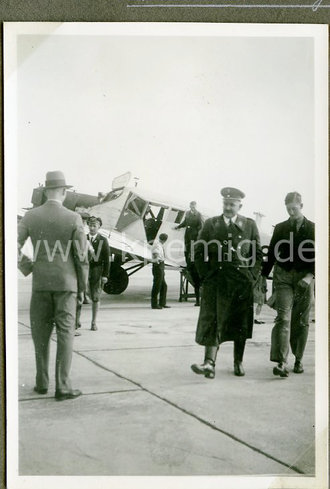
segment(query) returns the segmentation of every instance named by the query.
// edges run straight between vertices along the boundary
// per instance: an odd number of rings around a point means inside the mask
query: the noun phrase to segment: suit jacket
[[[92,241],[89,233],[86,238],[90,241],[94,251],[95,252],[91,253],[89,259],[90,267],[98,266],[102,268],[101,277],[109,277],[110,259],[110,251],[108,241],[105,237],[98,233],[97,233],[94,241]]]
[[[280,223],[275,226],[267,254],[267,259],[263,265],[262,274],[268,276],[276,261],[279,266],[288,271],[292,269],[314,274],[315,260],[315,246],[314,242],[315,236],[315,224],[304,217],[302,224],[298,231],[295,230],[291,220],[289,219]],[[306,241],[304,246],[304,241]]]
[[[223,262],[230,263],[234,266],[252,282],[256,281],[260,272],[263,254],[261,249],[259,233],[255,221],[244,216],[238,215],[235,223],[233,223],[230,230],[224,221],[223,214],[206,220],[204,225],[198,236],[198,240],[195,245],[194,252],[194,260],[198,273],[202,280],[206,280],[213,275],[219,268]]]
[[[59,202],[50,200],[41,206],[27,212],[18,225],[18,246],[20,250],[29,236],[33,244],[34,254],[32,262],[33,281],[32,286],[34,291],[62,291],[83,292],[86,288],[88,273],[88,266],[87,243],[82,221],[80,215],[63,207]]]

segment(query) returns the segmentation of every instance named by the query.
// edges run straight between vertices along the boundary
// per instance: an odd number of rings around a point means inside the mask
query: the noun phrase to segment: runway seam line
[[[195,414],[178,405],[171,401],[148,389],[141,384],[120,374],[119,373],[108,368],[80,352],[75,350],[75,353],[81,356],[100,368],[113,374],[122,379],[132,383],[137,386],[143,391],[161,400],[180,411],[195,419],[214,430],[219,432],[246,447],[274,461],[279,464],[284,466],[300,474],[305,474],[305,472],[298,468],[283,461],[260,449],[256,447],[228,432],[218,427],[207,421]]]
[[[141,387],[136,389],[129,389],[110,391],[105,391],[86,393],[82,393],[83,398],[84,397],[89,396],[95,396],[100,395],[111,394],[124,393],[137,392],[141,391]],[[53,396],[42,395],[38,397],[24,398],[19,399],[19,402],[24,402],[29,401],[54,399],[54,396]]]
[[[81,356],[100,368],[113,374],[120,378],[129,382],[137,386],[140,390],[144,391],[157,398],[165,402],[175,408],[195,419],[214,430],[219,432],[248,448],[274,461],[279,464],[284,466],[300,474],[305,474],[305,472],[300,469],[281,460],[256,447],[228,432],[224,430],[213,425],[207,421],[191,412],[183,408],[169,400],[153,392],[146,388],[142,385],[137,382],[122,375],[106,367],[85,355],[81,351],[73,350],[76,354]],[[21,324],[29,328],[29,326],[23,323],[19,323]],[[51,338],[51,340],[56,342],[56,338]]]

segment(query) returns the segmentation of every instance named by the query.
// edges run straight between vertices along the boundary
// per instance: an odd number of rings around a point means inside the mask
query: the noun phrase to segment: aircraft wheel
[[[120,294],[125,291],[128,285],[129,279],[128,275],[125,269],[119,266],[113,267],[111,267],[110,276],[108,282],[104,286],[104,291],[108,294],[116,295]]]

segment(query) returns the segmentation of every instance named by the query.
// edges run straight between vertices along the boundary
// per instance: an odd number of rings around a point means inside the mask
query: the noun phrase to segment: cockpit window
[[[144,211],[146,206],[146,202],[140,198],[135,196],[132,196],[129,201],[127,207],[127,209],[135,214],[141,218]]]
[[[128,198],[125,206],[117,223],[117,228],[120,232],[133,223],[141,219],[145,211],[147,204],[147,202],[133,194],[130,194],[129,198]]]
[[[123,189],[117,189],[119,190],[114,190],[108,193],[104,198],[102,202],[104,203],[107,202],[114,200],[121,196],[123,192]]]

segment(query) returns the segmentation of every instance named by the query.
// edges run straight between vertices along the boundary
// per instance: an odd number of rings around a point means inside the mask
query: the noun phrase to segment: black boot
[[[213,347],[206,346],[205,348],[205,352],[204,363],[200,365],[196,364],[191,365],[191,369],[192,369],[194,373],[203,375],[207,378],[213,379],[215,376],[215,364],[218,348],[217,346],[211,346]]]
[[[242,362],[243,362],[243,358],[245,346],[245,338],[244,340],[240,340],[234,341],[234,374],[237,376],[243,376],[246,374],[245,373]]]

